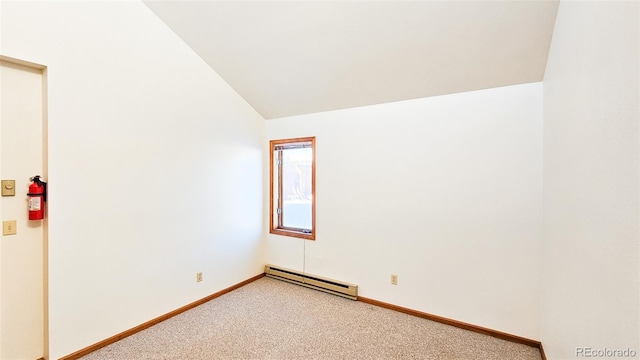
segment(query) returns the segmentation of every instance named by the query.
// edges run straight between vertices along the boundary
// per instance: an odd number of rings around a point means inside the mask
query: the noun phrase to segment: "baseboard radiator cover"
[[[358,296],[358,286],[353,284],[317,276],[294,270],[267,264],[265,267],[265,275],[269,277],[285,281],[307,287],[347,298],[353,300],[357,300]]]

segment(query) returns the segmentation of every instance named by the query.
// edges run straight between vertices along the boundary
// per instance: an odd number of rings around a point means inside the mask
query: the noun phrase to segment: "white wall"
[[[544,81],[544,225],[545,233],[542,288],[542,341],[549,359],[575,359],[577,347],[620,349],[632,348],[640,357],[639,232],[639,110],[639,6],[637,2],[561,2],[559,9]]]
[[[267,262],[300,270],[315,274],[358,284],[362,296],[534,339],[539,339],[538,281],[542,211],[542,85],[537,83],[271,120],[267,121],[266,139],[317,136],[317,241],[308,241],[275,235],[267,235]],[[398,274],[399,286],[390,285],[390,274]]]
[[[260,273],[264,262],[260,245],[263,227],[263,169],[264,120],[141,2],[2,2],[1,54],[48,65],[49,103],[49,268],[50,358],[59,358]],[[204,272],[204,282],[196,283],[195,272]]]

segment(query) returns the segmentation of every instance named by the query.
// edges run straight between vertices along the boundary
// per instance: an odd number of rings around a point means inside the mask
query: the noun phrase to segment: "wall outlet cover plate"
[[[8,221],[3,221],[3,235],[13,235],[17,234],[16,221],[17,220],[10,220]]]

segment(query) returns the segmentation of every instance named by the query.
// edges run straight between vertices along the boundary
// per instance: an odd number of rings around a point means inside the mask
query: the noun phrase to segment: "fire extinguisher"
[[[28,200],[29,216],[29,220],[42,220],[44,217],[44,204],[46,200],[46,183],[41,180],[39,174],[30,179],[32,182],[29,187]]]

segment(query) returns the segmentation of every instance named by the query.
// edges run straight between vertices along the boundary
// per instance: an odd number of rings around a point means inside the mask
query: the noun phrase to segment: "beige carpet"
[[[452,359],[541,360],[538,349],[502,340],[363,303],[350,300],[265,277],[245,286],[81,358],[86,360],[111,359],[343,359]]]

